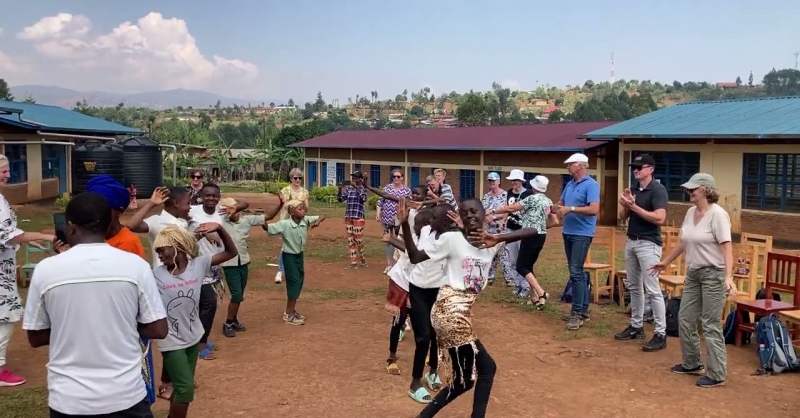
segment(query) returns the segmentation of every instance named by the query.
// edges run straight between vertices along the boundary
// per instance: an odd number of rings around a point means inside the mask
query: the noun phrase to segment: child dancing
[[[304,259],[303,252],[309,229],[317,227],[324,220],[324,216],[306,216],[306,205],[302,201],[292,200],[285,204],[289,218],[267,225],[267,232],[269,236],[281,235],[283,243],[281,256],[284,264],[287,299],[286,307],[283,317],[284,322],[291,325],[305,325],[305,317],[296,311],[296,304],[302,290],[304,279]],[[282,198],[280,205],[284,206]]]
[[[485,417],[496,368],[495,362],[475,335],[472,326],[472,308],[478,294],[488,284],[488,271],[497,252],[499,243],[517,241],[523,238],[534,236],[538,233],[535,229],[522,229],[509,234],[493,235],[483,232],[485,210],[480,200],[472,198],[461,202],[459,206],[459,216],[466,231],[446,231],[422,249],[415,248],[408,222],[408,211],[403,202],[398,213],[402,225],[403,237],[410,261],[415,264],[430,260],[436,261],[440,260],[446,263],[444,279],[431,314],[432,325],[436,332],[441,356],[446,349],[451,360],[452,380],[417,417],[423,418],[432,417],[459,396],[475,387],[472,418]],[[435,212],[433,223],[438,219]]]

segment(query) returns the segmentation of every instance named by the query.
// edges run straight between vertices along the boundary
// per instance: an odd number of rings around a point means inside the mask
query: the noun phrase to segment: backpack
[[[755,328],[756,341],[758,346],[757,350],[757,354],[759,358],[760,367],[756,374],[777,374],[786,371],[796,371],[800,370],[800,361],[797,357],[793,347],[791,339],[785,326],[774,313],[770,315],[759,320]]]
[[[666,335],[674,337],[679,337],[679,315],[681,302],[681,298],[674,297],[667,300],[666,305]]]
[[[568,279],[566,285],[564,292],[562,294],[560,302],[563,303],[572,303],[573,298],[572,297],[572,281]],[[590,296],[592,291],[591,277],[588,272],[584,272],[584,276],[587,283],[587,288]]]
[[[723,330],[723,334],[726,345],[731,345],[735,344],[735,338],[736,328],[738,324],[736,321],[736,310],[734,309],[729,314],[726,319]],[[751,340],[751,332],[743,332],[742,339],[742,344],[750,344]],[[750,324],[750,316],[747,312],[743,317],[743,324]]]
[[[652,302],[645,294],[645,304],[644,308],[643,321],[649,323],[653,323],[655,319],[654,320],[654,315],[652,306]],[[661,291],[662,295],[665,305],[666,306],[668,299],[666,291]]]

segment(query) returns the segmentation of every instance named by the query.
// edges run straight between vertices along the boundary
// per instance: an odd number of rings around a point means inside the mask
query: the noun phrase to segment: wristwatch
[[[576,206],[571,206],[569,207],[570,211],[570,212],[574,212],[576,208],[574,207]]]

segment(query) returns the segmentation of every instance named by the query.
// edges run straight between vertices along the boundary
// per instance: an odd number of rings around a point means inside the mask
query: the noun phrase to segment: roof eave
[[[125,131],[121,130],[104,130],[82,129],[75,129],[52,127],[44,127],[37,130],[46,133],[50,132],[55,133],[67,133],[82,134],[105,135],[113,136],[122,135],[139,135],[145,133],[145,131],[139,130],[133,130],[133,129]]]
[[[527,151],[550,152],[580,152],[600,146],[600,144],[586,147],[460,147],[456,148],[441,146],[415,147],[401,147],[403,146],[393,147],[389,146],[380,148],[369,148],[371,149],[402,150],[447,150],[470,151]],[[305,145],[293,144],[288,147],[307,148],[323,148],[346,149],[355,149],[360,147],[345,145]]]
[[[651,139],[655,140],[662,139],[678,140],[683,139],[691,140],[700,139],[723,139],[727,140],[736,139],[800,139],[800,134],[721,134],[663,134],[631,135],[610,134],[608,135],[584,135],[578,139],[585,139],[589,141],[602,141],[628,139]]]

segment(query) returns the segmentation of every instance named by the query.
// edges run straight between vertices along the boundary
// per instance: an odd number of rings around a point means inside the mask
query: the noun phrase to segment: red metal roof
[[[617,122],[604,121],[598,122],[558,123],[483,127],[467,127],[447,129],[437,128],[420,128],[385,130],[338,131],[297,143],[292,146],[304,148],[344,148],[389,149],[444,150],[517,150],[540,151],[580,151],[602,145],[576,138],[586,133],[612,125]]]

